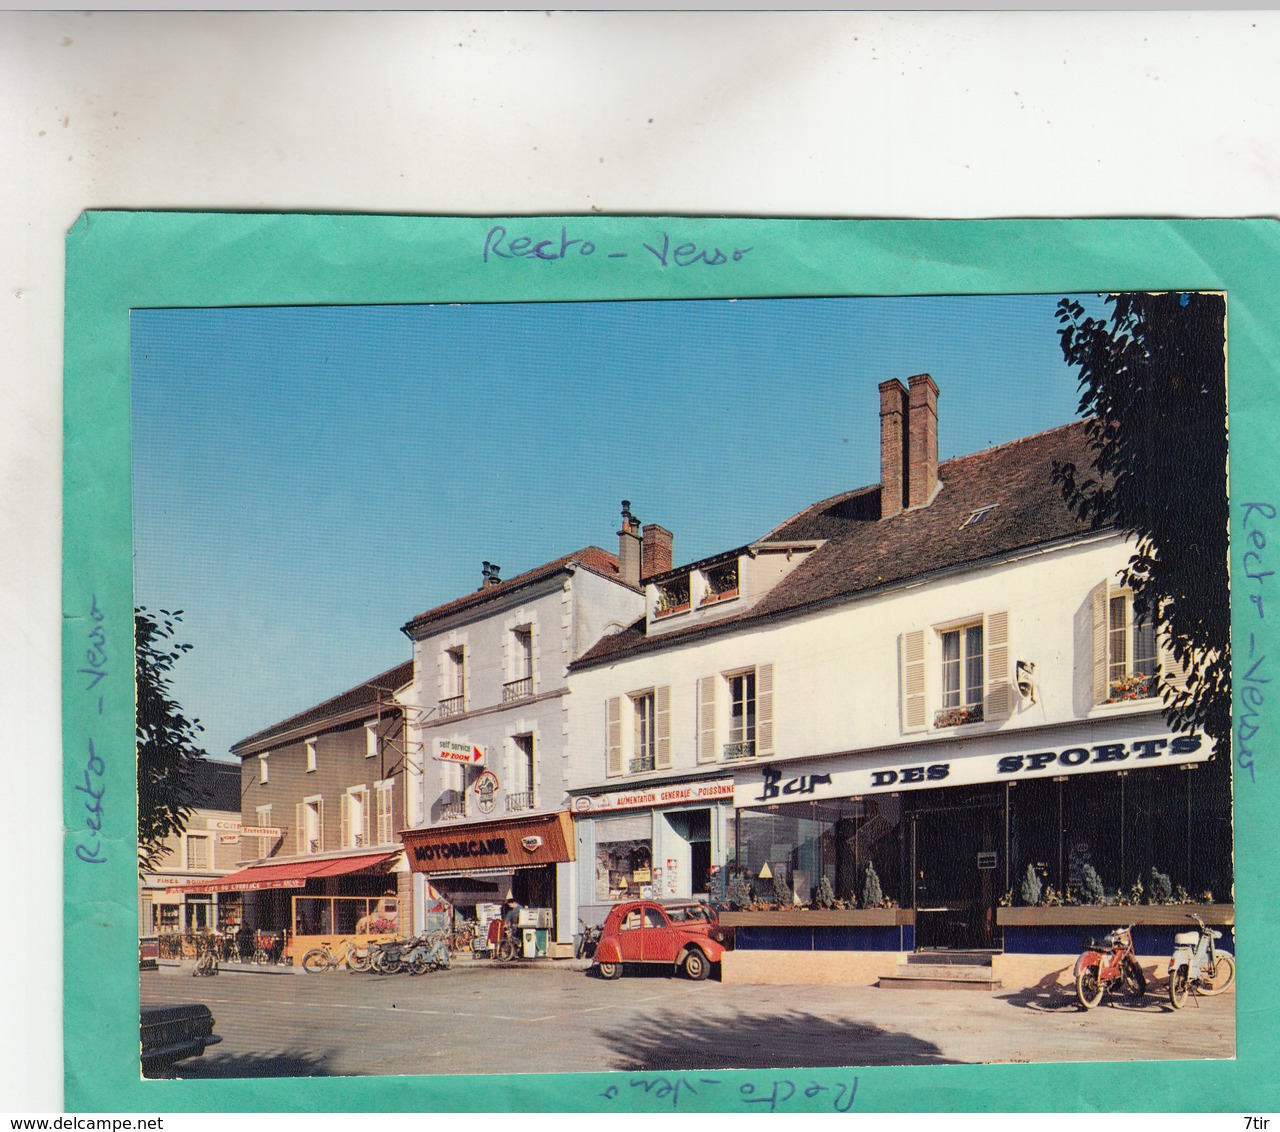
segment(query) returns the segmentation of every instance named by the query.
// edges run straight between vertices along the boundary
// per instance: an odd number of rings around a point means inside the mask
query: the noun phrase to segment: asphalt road
[[[1236,994],[1200,1000],[1175,1013],[1164,996],[1151,995],[1143,1006],[1109,1005],[1084,1013],[1071,996],[1040,991],[902,990],[839,986],[730,986],[649,972],[606,983],[573,964],[496,965],[459,962],[446,972],[385,977],[336,972],[314,975],[225,973],[199,981],[173,970],[141,974],[142,1004],[201,1001],[211,1006],[222,1042],[201,1057],[174,1066],[166,1075],[187,1078],[725,1069],[966,1063],[1228,1058],[1234,1056]]]

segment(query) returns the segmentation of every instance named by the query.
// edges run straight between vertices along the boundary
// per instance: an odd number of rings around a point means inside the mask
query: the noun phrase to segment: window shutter
[[[758,666],[756,676],[757,711],[757,756],[772,755],[774,747],[773,704],[773,665],[767,664]]]
[[[299,802],[295,806],[295,853],[301,856],[306,850],[306,840],[304,804]]]
[[[323,799],[318,799],[316,803],[317,813],[317,837],[318,851],[322,853],[325,849],[324,822],[324,806]]]
[[[615,777],[622,775],[621,697],[612,697],[606,701],[606,776]]]
[[[654,694],[655,716],[655,744],[656,748],[655,769],[669,769],[672,764],[670,733],[670,686],[656,687]]]
[[[344,795],[339,799],[340,809],[340,847],[346,847],[351,844],[350,832],[350,811],[352,800],[352,795]]]
[[[924,630],[917,630],[901,635],[902,677],[902,728],[905,733],[927,729],[927,714]]]
[[[698,701],[697,722],[697,761],[701,763],[716,761],[715,742],[715,694],[718,677],[710,676],[699,679],[697,687]]]
[[[371,815],[370,798],[368,790],[366,788],[361,794],[363,825],[363,844],[367,847],[370,843],[370,827]]]
[[[1188,662],[1180,662],[1175,658],[1167,627],[1161,623],[1158,627],[1158,645],[1160,677],[1163,688],[1176,693],[1187,690],[1193,675],[1192,665]]]
[[[1008,614],[1004,611],[987,615],[985,629],[987,694],[984,716],[985,720],[996,720],[1008,717],[1012,709],[1008,637]]]
[[[1093,701],[1095,705],[1104,703],[1108,697],[1108,584],[1105,579],[1091,591],[1093,648],[1092,665],[1092,685]]]

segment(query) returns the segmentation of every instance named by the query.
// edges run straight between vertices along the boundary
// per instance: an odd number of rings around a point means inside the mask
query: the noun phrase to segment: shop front
[[[602,923],[612,905],[628,899],[709,899],[717,890],[718,876],[726,861],[726,838],[732,826],[733,778],[672,782],[618,791],[579,794],[572,801],[578,863],[577,892],[578,916],[588,924]]]
[[[415,914],[424,920],[414,930],[424,930],[434,894],[451,908],[455,938],[475,938],[477,952],[485,952],[490,939],[489,925],[501,917],[506,898],[512,897],[526,909],[534,936],[533,952],[540,957],[569,957],[573,951],[573,923],[570,882],[574,849],[568,812],[549,815],[403,831],[402,836],[413,877]]]
[[[1229,761],[1212,758],[1208,739],[1170,733],[1158,715],[1144,714],[1068,726],[929,743],[926,750],[898,748],[744,769],[735,779],[731,889],[736,883],[737,907],[724,916],[736,928],[737,952],[859,952],[863,982],[886,976],[895,956],[912,951],[985,952],[1004,957],[995,966],[1017,966],[1007,956],[1062,956],[1077,951],[1083,928],[1147,921],[1136,940],[1144,953],[1168,955],[1174,933],[1191,911],[1227,928],[1233,924]],[[1029,972],[1043,965],[1031,960],[1018,967]]]
[[[232,900],[242,910],[235,923],[242,921],[258,935],[254,947],[264,947],[272,957],[297,965],[305,952],[315,946],[339,947],[344,940],[362,944],[395,937],[399,931],[399,910],[396,892],[400,854],[375,853],[262,862],[211,881],[168,890],[188,901],[217,899],[222,907]],[[236,924],[228,924],[223,930],[231,930]]]

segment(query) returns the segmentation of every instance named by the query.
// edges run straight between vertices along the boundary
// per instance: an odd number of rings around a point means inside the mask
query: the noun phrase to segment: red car
[[[720,926],[715,912],[708,905],[693,902],[664,904],[649,900],[623,902],[611,910],[604,923],[594,956],[600,977],[614,980],[622,974],[624,964],[671,965],[673,970],[682,969],[688,978],[695,980],[706,979],[712,964],[720,961],[723,954],[731,945],[730,931]]]

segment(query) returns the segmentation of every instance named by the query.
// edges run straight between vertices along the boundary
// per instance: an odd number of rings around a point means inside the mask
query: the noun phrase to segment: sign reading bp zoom
[[[483,748],[471,743],[437,739],[435,746],[435,758],[440,761],[464,763],[471,765],[485,765],[485,753]]]
[[[1213,748],[1209,740],[1198,733],[1073,745],[1011,753],[958,753],[951,757],[941,749],[931,758],[918,757],[897,764],[880,760],[868,764],[867,758],[819,759],[783,767],[763,766],[735,778],[734,801],[737,807],[825,798],[858,796],[880,792],[930,788],[1180,764],[1207,761]]]

